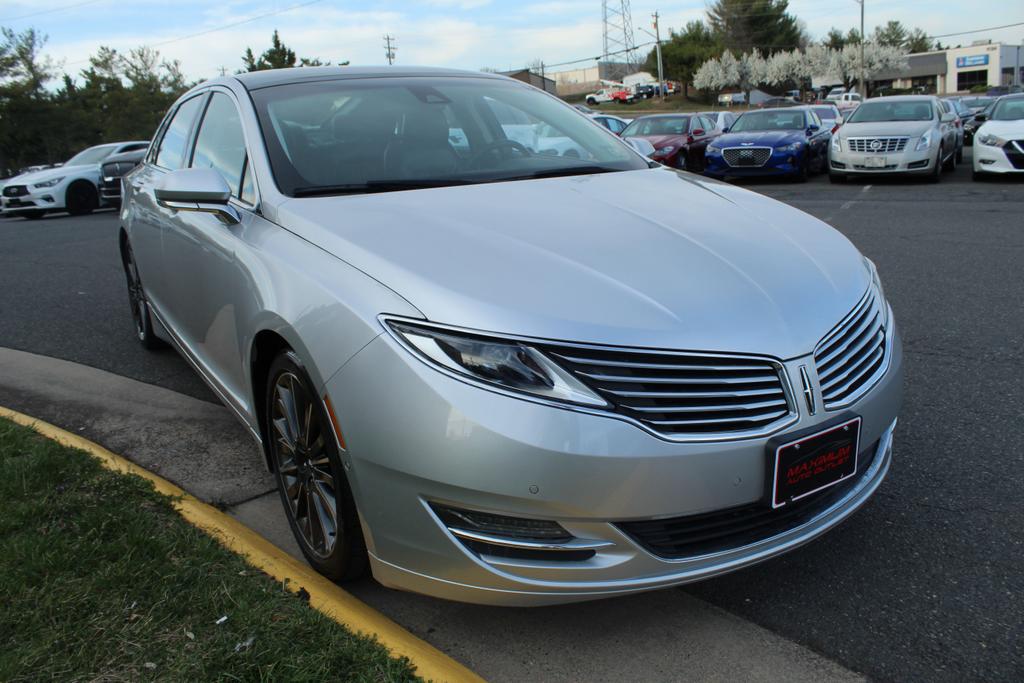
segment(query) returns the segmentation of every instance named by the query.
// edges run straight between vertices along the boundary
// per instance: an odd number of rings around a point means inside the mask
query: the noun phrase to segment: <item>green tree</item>
[[[855,45],[861,42],[860,32],[856,29],[851,29],[844,35],[841,30],[834,27],[829,30],[826,36],[820,43],[822,46],[835,50],[840,50],[847,45],[851,44]]]
[[[931,41],[926,32],[919,28],[914,28],[908,35],[904,45],[905,49],[910,53],[916,53],[927,52],[932,49]]]
[[[56,70],[51,59],[41,53],[48,37],[31,28],[19,33],[4,27],[0,32],[0,173],[6,174],[37,160],[48,160],[59,151],[50,148],[52,142],[48,135],[48,127],[54,111],[45,87],[55,76]]]
[[[890,20],[883,26],[876,27],[873,36],[873,42],[883,45],[898,47],[902,47],[906,42],[908,37],[908,31],[900,21]]]
[[[740,54],[756,49],[766,54],[802,47],[808,42],[797,18],[788,12],[788,0],[714,0],[708,8],[707,13],[711,31],[724,48]]]
[[[324,66],[330,64],[317,58],[311,58],[307,57],[297,58],[296,53],[282,42],[276,29],[272,36],[271,47],[264,51],[260,56],[256,57],[252,49],[248,47],[242,57],[243,65],[243,72],[250,72],[299,66]]]
[[[721,53],[721,45],[706,24],[698,19],[688,23],[682,31],[670,30],[670,39],[662,45],[662,55],[665,79],[682,82],[684,89],[684,96],[688,96],[693,77],[700,65],[708,59]],[[657,74],[657,51],[652,49],[648,55],[645,68],[651,73]]]

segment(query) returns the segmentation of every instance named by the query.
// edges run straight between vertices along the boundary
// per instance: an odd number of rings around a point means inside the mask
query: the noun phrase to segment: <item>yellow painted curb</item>
[[[448,683],[479,682],[483,679],[458,662],[417,637],[350,594],[303,563],[290,556],[232,517],[197,499],[167,480],[88,440],[45,422],[0,406],[0,416],[34,429],[39,433],[64,445],[83,450],[100,460],[104,466],[113,471],[139,476],[152,482],[157,491],[174,499],[173,505],[187,521],[207,532],[227,548],[243,556],[248,562],[284,584],[292,593],[304,588],[308,593],[311,606],[353,631],[373,636],[395,656],[406,656],[416,668],[416,673],[425,679]]]

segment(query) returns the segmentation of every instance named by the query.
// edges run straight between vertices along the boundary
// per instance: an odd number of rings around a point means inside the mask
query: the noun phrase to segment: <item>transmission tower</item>
[[[603,52],[602,61],[625,65],[611,67],[606,76],[611,80],[621,80],[625,75],[636,71],[637,65],[636,46],[632,24],[630,0],[602,0],[603,24]]]

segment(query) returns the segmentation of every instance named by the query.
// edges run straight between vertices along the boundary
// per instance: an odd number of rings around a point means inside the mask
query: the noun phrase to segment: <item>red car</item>
[[[649,141],[655,149],[652,159],[668,166],[700,173],[704,167],[705,150],[709,143],[721,134],[709,117],[699,113],[683,114],[654,115],[637,118],[619,134],[624,138],[640,137]]]

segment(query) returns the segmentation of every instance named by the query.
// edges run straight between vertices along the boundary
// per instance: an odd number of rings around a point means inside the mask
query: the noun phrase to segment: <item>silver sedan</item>
[[[470,602],[522,605],[578,601],[680,584],[721,574],[776,556],[820,536],[859,509],[880,485],[890,466],[902,382],[900,338],[874,266],[843,235],[806,214],[742,189],[662,167],[551,95],[503,76],[445,70],[321,68],[257,72],[204,82],[180,98],[164,119],[143,163],[126,177],[119,239],[137,337],[145,347],[173,344],[248,428],[277,478],[283,507],[300,547],[314,568],[339,581],[370,571],[384,585]],[[547,155],[538,141],[542,129],[570,139],[579,156]]]
[[[868,99],[846,118],[845,122],[832,137],[829,155],[829,172],[831,182],[843,182],[849,177],[899,173],[921,175],[934,182],[938,182],[943,170],[954,170],[961,152],[963,142],[958,140],[955,114],[947,111],[942,102],[934,96],[895,96]]]

